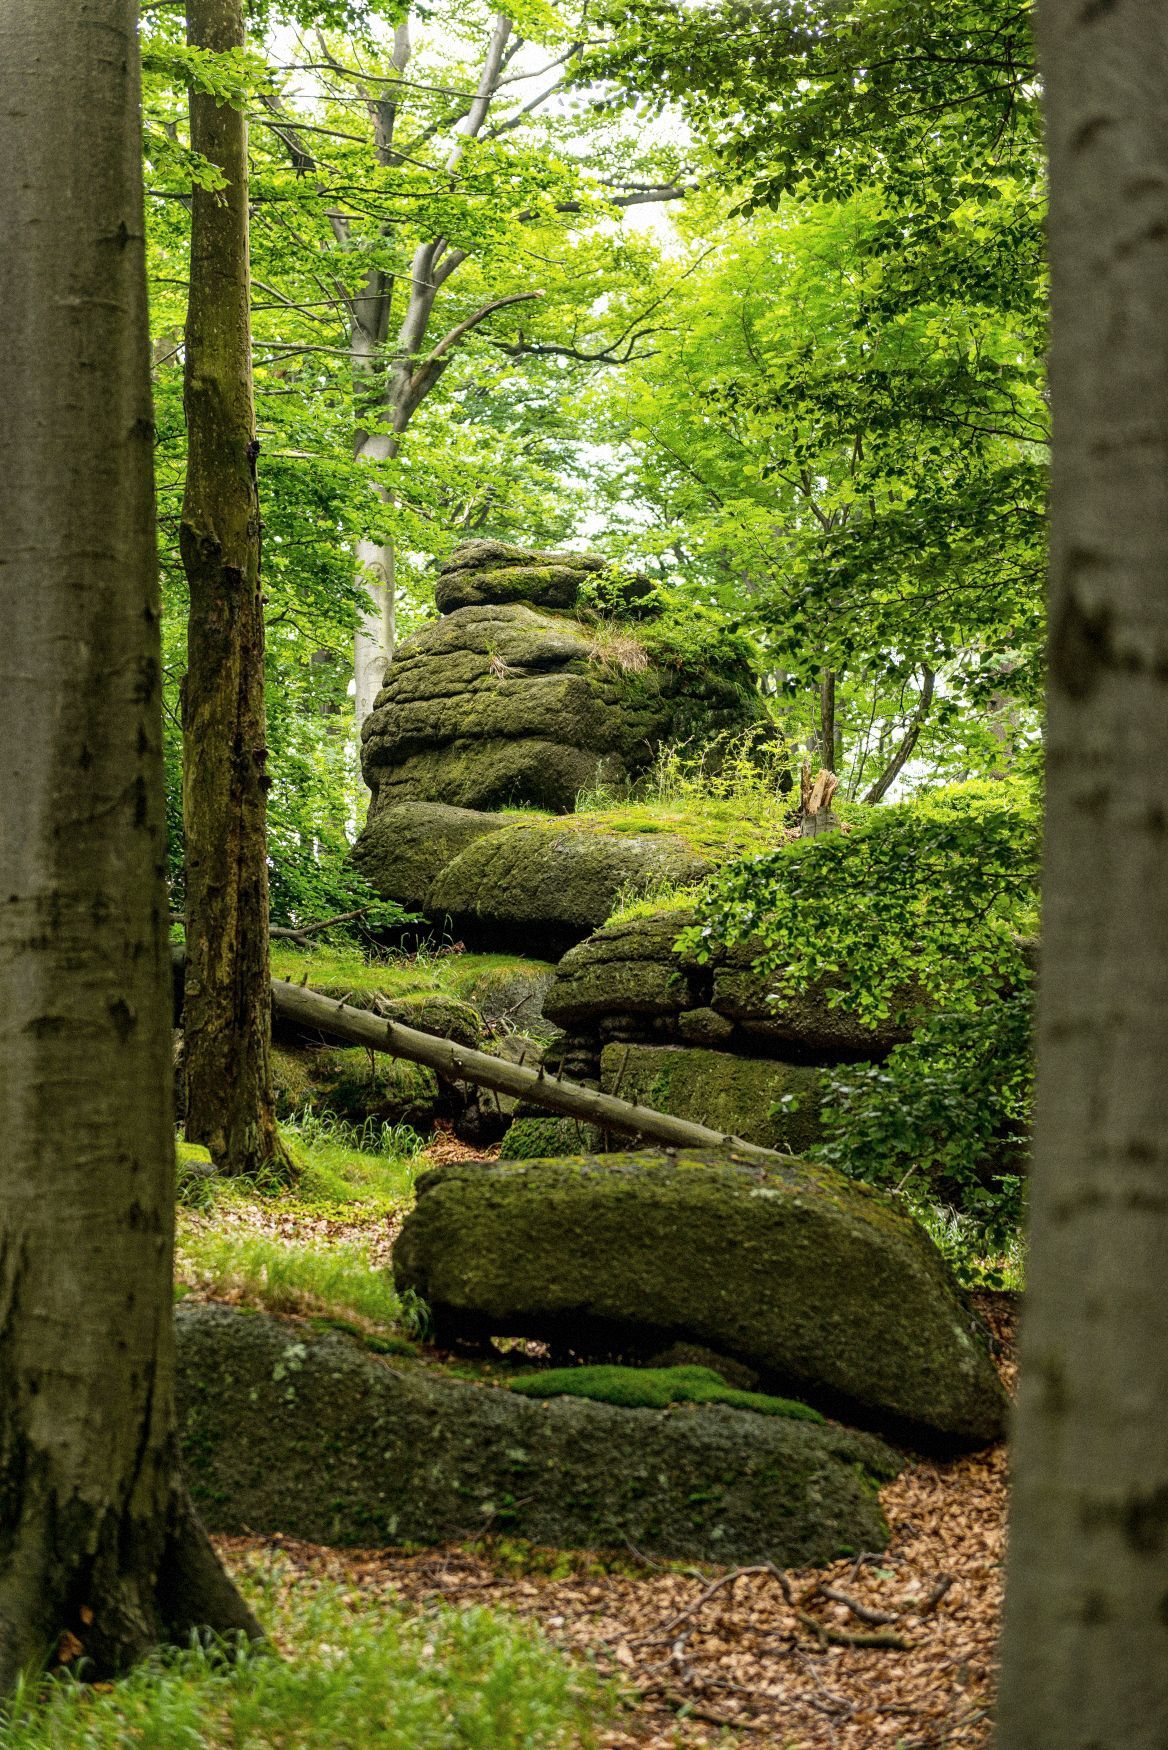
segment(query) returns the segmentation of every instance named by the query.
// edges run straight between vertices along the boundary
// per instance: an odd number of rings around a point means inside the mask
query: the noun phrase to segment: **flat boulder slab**
[[[869,1025],[834,1001],[829,980],[800,994],[775,1000],[773,982],[752,969],[757,946],[749,942],[715,954],[706,965],[675,948],[679,934],[695,920],[690,910],[670,908],[605,925],[563,955],[544,1005],[546,1018],[576,1038],[625,1039],[650,1035],[663,1041],[714,1046],[812,1064],[882,1058],[912,1035],[912,1025],[898,1014]]]
[[[440,572],[435,588],[435,603],[443,615],[464,607],[519,602],[542,608],[571,609],[577,605],[581,583],[590,575],[603,571],[606,563],[598,554],[528,550],[505,543],[484,540],[465,543],[455,550]]]
[[[686,1046],[610,1043],[602,1049],[600,1084],[603,1092],[770,1148],[798,1154],[820,1138],[823,1072],[807,1065],[735,1055],[722,1050]]]
[[[483,941],[554,953],[582,940],[608,917],[620,895],[628,897],[669,886],[693,884],[713,868],[711,859],[678,835],[605,831],[551,819],[506,826],[492,836],[478,837],[440,872],[429,892],[426,905],[428,916],[447,918],[453,931]]]
[[[831,1425],[712,1403],[636,1409],[572,1396],[538,1400],[510,1390],[453,1379],[415,1362],[374,1354],[352,1337],[223,1306],[183,1304],[176,1312],[178,1406],[185,1475],[200,1514],[212,1534],[279,1534],[332,1545],[429,1544],[501,1530],[543,1545],[590,1549],[634,1546],[664,1559],[801,1566],[829,1562],[844,1553],[882,1548],[888,1539],[876,1489],[901,1463],[881,1441]]]
[[[756,1371],[765,1386],[866,1426],[934,1445],[982,1444],[1001,1435],[1007,1403],[985,1339],[939,1252],[922,1229],[895,1203],[816,1164],[778,1157],[773,1168],[743,1163],[731,1152],[680,1151],[457,1165],[425,1175],[393,1253],[396,1284],[428,1302],[438,1332],[448,1339],[522,1336],[544,1339],[582,1355],[648,1354],[678,1342],[696,1344]]]

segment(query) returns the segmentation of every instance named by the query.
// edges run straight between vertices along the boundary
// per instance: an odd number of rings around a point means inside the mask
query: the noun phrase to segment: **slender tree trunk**
[[[184,1016],[188,1139],[207,1145],[220,1169],[243,1174],[284,1158],[274,1114],[270,1048],[263,597],[260,582],[260,522],[250,348],[246,121],[241,112],[192,90],[190,108],[192,146],[223,172],[227,187],[215,192],[196,187],[193,194],[190,282],[185,367],[188,462],[179,541],[191,596],[184,703],[183,795],[187,900],[187,978]],[[220,52],[244,46],[243,0],[188,0],[188,37],[192,45]]]
[[[67,1630],[98,1674],[120,1669],[157,1642],[201,1625],[258,1632],[193,1517],[178,1471],[172,1352],[173,1158],[159,646],[135,0],[0,0],[0,133],[7,246],[0,256],[0,383],[0,811],[0,1676],[0,1695],[47,1658]]]
[[[1168,1742],[1168,930],[1168,20],[1161,0],[1085,5],[1039,0],[1039,46],[1048,99],[1054,328],[1051,376],[1054,415],[1045,914],[1039,1016],[1039,1083],[1027,1307],[1024,1319],[999,1735],[1000,1750],[1158,1750]]]
[[[821,672],[820,691],[820,755],[822,763],[827,769],[835,771],[837,761],[836,738],[836,672],[830,668]]]

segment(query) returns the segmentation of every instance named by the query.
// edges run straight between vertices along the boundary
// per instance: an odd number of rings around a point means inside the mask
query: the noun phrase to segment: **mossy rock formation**
[[[421,800],[486,811],[524,803],[559,813],[573,809],[578,793],[596,782],[621,783],[648,768],[663,742],[736,729],[758,719],[760,707],[748,661],[712,666],[652,660],[630,630],[615,642],[603,626],[570,613],[581,580],[604,563],[593,556],[532,553],[481,542],[456,550],[438,585],[439,618],[400,645],[362,734],[363,775],[372,793],[370,820],[395,803]]]
[[[585,1548],[634,1546],[668,1559],[806,1565],[885,1545],[887,1534],[875,1487],[898,1470],[898,1458],[877,1440],[836,1427],[713,1404],[635,1410],[573,1397],[544,1400],[434,1374],[418,1364],[374,1355],[354,1339],[227,1307],[184,1305],[176,1313],[180,1429],[186,1475],[198,1510],[212,1533],[274,1533],[339,1545],[427,1544],[499,1529],[544,1545]]]
[[[698,881],[715,866],[716,857],[673,832],[607,831],[573,816],[493,813],[429,803],[407,803],[371,812],[370,822],[353,851],[354,860],[381,895],[422,912],[434,927],[479,946],[541,953],[554,959],[603,925],[618,901]]]
[[[817,1140],[821,1134],[822,1072],[807,1066],[760,1058],[736,1056],[725,1051],[690,1047],[611,1043],[602,1050],[600,1084],[604,1092],[778,1150],[799,1153]]]
[[[442,868],[478,837],[498,831],[502,823],[498,815],[431,802],[408,802],[371,812],[366,826],[353,848],[352,860],[383,898],[396,901],[410,911],[425,911],[426,896]]]
[[[983,1335],[934,1244],[897,1204],[824,1168],[793,1158],[769,1168],[742,1164],[728,1154],[687,1151],[674,1154],[637,1153],[452,1167],[424,1176],[393,1255],[396,1282],[427,1300],[439,1331],[450,1337],[537,1336],[593,1355],[650,1352],[677,1341],[697,1343],[757,1370],[765,1386],[883,1430],[954,1443],[988,1441],[1002,1432],[1006,1400]]]
[[[869,1026],[851,1012],[831,1003],[829,981],[796,996],[772,1001],[772,982],[752,969],[756,946],[750,942],[718,953],[705,966],[674,948],[678,935],[694,918],[688,910],[670,909],[606,925],[564,954],[544,1004],[545,1016],[578,1040],[641,1039],[713,1045],[750,1054],[766,1052],[796,1061],[826,1063],[884,1057],[897,1044],[911,1038],[911,1027],[895,1015]]]

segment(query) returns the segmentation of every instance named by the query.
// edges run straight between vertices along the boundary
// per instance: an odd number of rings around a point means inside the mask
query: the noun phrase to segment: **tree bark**
[[[520,1097],[558,1113],[672,1147],[728,1147],[743,1158],[769,1163],[781,1158],[776,1152],[724,1133],[536,1071],[347,1006],[304,987],[275,979],[272,983],[272,1000],[278,1014],[294,1023],[430,1067],[451,1080],[464,1080]]]
[[[191,142],[227,179],[223,191],[194,188],[184,392],[189,454],[179,540],[189,587],[188,665],[183,700],[187,922],[186,1045],[187,1137],[208,1147],[219,1170],[246,1174],[285,1159],[276,1124],[271,1077],[270,1036],[263,601],[260,582],[260,521],[250,349],[246,121],[241,112],[193,89],[190,98]],[[188,39],[193,46],[221,52],[244,46],[243,0],[187,0]]]
[[[159,630],[135,0],[0,0],[0,137],[8,246],[0,255],[0,377],[6,394],[0,448],[0,1078],[0,1696],[45,1661],[68,1630],[97,1674],[119,1671],[163,1637],[182,1638],[195,1626],[259,1633],[193,1517],[178,1471],[171,1299],[174,1199]],[[61,128],[62,93],[70,92],[69,127]]]
[[[1168,920],[1168,68],[1168,29],[1161,0],[1085,5],[1039,0],[1039,48],[1047,97],[1052,186],[1050,229],[1054,318],[1051,369],[1054,427],[1043,961],[1039,1003],[1039,1068],[1027,1305],[1024,1320],[998,1746],[1003,1750],[1150,1750],[1168,1743]]]

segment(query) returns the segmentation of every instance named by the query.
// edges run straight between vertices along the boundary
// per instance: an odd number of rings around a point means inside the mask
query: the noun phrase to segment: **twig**
[[[731,1585],[739,1578],[756,1575],[768,1574],[778,1580],[789,1602],[790,1597],[789,1586],[784,1575],[771,1562],[735,1569],[714,1581],[696,1600],[659,1628],[637,1637],[633,1644],[667,1638],[675,1628],[694,1614],[713,1596],[724,1587]]]
[[[820,1641],[847,1647],[866,1648],[882,1648],[891,1650],[910,1651],[913,1645],[901,1635],[882,1629],[871,1633],[849,1631],[829,1626],[806,1611],[797,1608],[794,1613],[798,1621],[813,1632]]]
[[[939,1580],[917,1614],[922,1617],[933,1613],[955,1582],[955,1577],[951,1575],[944,1575]]]
[[[861,1621],[876,1627],[886,1626],[898,1620],[901,1615],[901,1611],[885,1612],[861,1603],[838,1589],[826,1584],[821,1584],[818,1588],[818,1594],[847,1608]]]
[[[270,926],[269,933],[271,937],[304,943],[309,936],[343,923],[352,921],[365,915],[370,910],[369,905],[298,927]]]

